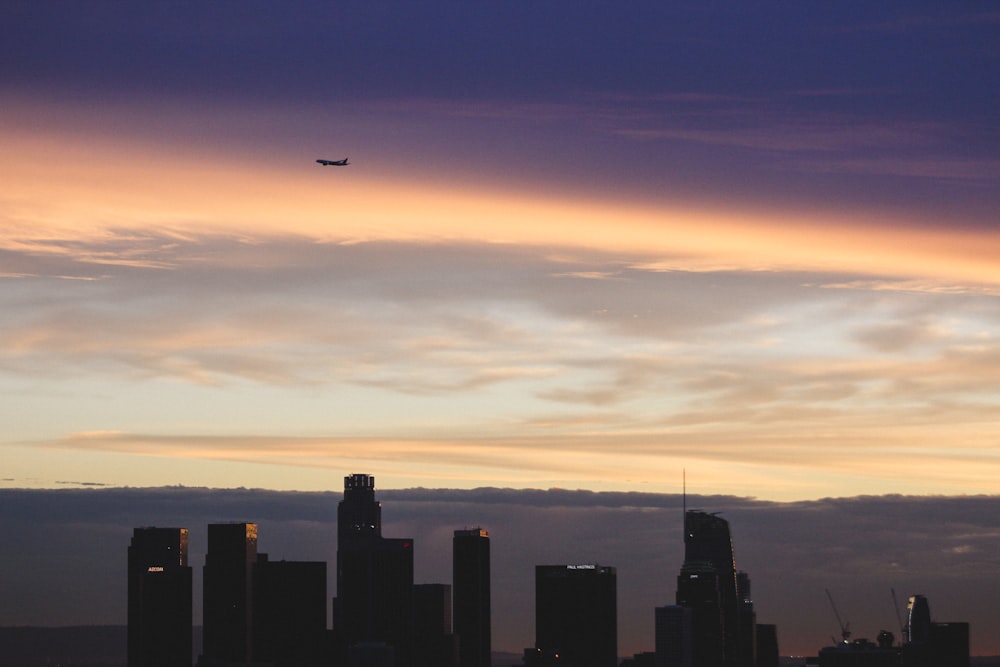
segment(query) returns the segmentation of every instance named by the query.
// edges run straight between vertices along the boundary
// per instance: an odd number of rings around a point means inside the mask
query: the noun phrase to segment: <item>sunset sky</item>
[[[1000,471],[1000,12],[978,4],[741,3],[587,3],[52,3],[4,2],[0,24],[0,307],[0,465],[3,487],[185,484],[315,490],[335,488],[344,471],[370,471],[389,489],[416,486],[678,490],[684,468],[703,490],[783,500],[875,493],[993,494]],[[320,167],[314,159],[350,156],[348,168]]]
[[[7,2],[0,13],[0,489],[182,486],[337,492],[346,473],[374,473],[381,489],[562,489],[679,494],[685,472],[689,491],[788,503],[865,495],[996,495],[1000,476],[1000,9],[990,3],[734,2],[398,2]],[[999,528],[979,527],[980,545],[996,547]],[[346,158],[349,167],[321,167],[314,160]]]

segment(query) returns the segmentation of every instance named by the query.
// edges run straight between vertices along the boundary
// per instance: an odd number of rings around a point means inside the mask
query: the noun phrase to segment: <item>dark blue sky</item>
[[[328,107],[333,114],[382,101],[400,114],[392,123],[425,134],[430,144],[419,149],[434,169],[467,174],[477,152],[529,163],[518,187],[542,180],[577,192],[603,186],[647,198],[678,197],[835,208],[841,203],[912,214],[911,224],[966,226],[993,226],[999,205],[1000,153],[1000,12],[979,4],[761,3],[573,3],[193,3],[13,2],[4,4],[0,46],[0,95],[40,95],[68,107],[100,105],[123,101],[186,105],[192,113],[234,105],[273,109]],[[462,138],[461,114],[508,120],[474,127],[479,143]],[[585,159],[606,165],[603,176],[573,165]],[[505,175],[484,165],[482,177],[494,183]],[[601,141],[610,132],[633,141]],[[545,119],[558,106],[558,124]]]

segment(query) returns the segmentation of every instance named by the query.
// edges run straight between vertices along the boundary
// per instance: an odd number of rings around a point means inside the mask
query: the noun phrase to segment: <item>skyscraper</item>
[[[416,584],[414,588],[414,665],[426,665],[430,667],[456,667],[458,663],[457,639],[453,633],[452,596],[452,586],[445,584]]]
[[[453,546],[454,631],[459,640],[459,663],[461,667],[489,667],[491,663],[491,599],[490,576],[490,545],[488,531],[479,528],[454,531]]]
[[[758,624],[755,626],[756,646],[756,658],[755,667],[779,667],[780,661],[780,656],[778,647],[777,628],[774,624]]]
[[[907,609],[906,640],[908,644],[918,644],[927,642],[930,638],[931,617],[927,598],[923,595],[914,595],[909,597]]]
[[[678,581],[677,604],[694,607],[694,662],[696,667],[734,667],[738,665],[739,623],[739,601],[734,553],[728,522],[716,515],[694,510],[686,510],[684,518],[685,559]],[[710,611],[717,596],[718,612]],[[714,655],[721,648],[721,658]]]
[[[757,648],[756,618],[751,591],[751,582],[748,573],[740,571],[736,573],[737,587],[737,611],[736,648],[735,663],[741,667],[754,667],[756,662]]]
[[[334,613],[334,629],[340,643],[343,657],[352,646],[360,643],[383,642],[393,646],[396,664],[401,667],[409,666],[413,644],[413,540],[409,538],[384,538],[381,534],[381,506],[375,499],[374,477],[364,474],[355,474],[344,478],[344,498],[338,505],[337,596]]]
[[[252,661],[253,591],[253,569],[257,559],[257,525],[252,523],[232,523],[228,524],[209,524],[208,529],[208,547],[204,569],[203,600],[203,651],[201,663],[207,665],[223,663],[243,663]]]
[[[253,603],[253,657],[255,662],[265,663],[279,667],[298,667],[304,665],[324,665],[330,662],[327,652],[327,566],[326,562],[284,561],[270,561],[266,554],[259,554],[254,570]]]
[[[654,639],[655,643],[654,660],[655,667],[693,667],[692,640],[692,622],[693,614],[691,608],[677,605],[670,605],[655,608],[654,615]]]
[[[544,655],[558,655],[561,663],[575,667],[616,667],[618,662],[617,649],[617,589],[615,568],[596,565],[537,565],[536,570],[536,648]]]
[[[720,667],[724,664],[723,619],[718,572],[708,561],[685,561],[677,578],[676,604],[691,609],[690,639],[692,667]]]
[[[188,530],[184,528],[149,528],[135,528],[128,552],[128,622],[127,661],[129,667],[190,667],[192,654],[192,572],[188,562]]]

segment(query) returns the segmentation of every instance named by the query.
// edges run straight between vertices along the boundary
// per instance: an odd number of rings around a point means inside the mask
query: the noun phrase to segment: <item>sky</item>
[[[0,5],[0,489],[184,486],[310,492],[336,491],[346,473],[374,473],[382,489],[550,489],[677,494],[685,474],[694,492],[790,503],[889,495],[961,498],[995,495],[1000,460],[1000,11],[982,3],[606,3],[40,2]],[[321,167],[314,160],[346,158],[348,167]]]

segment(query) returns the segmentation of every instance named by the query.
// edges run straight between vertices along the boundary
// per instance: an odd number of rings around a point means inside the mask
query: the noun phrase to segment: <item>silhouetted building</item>
[[[616,667],[618,661],[617,650],[617,589],[615,568],[596,565],[538,565],[536,569],[536,595],[535,599],[536,621],[536,647],[541,658],[558,656],[559,664],[569,667]]]
[[[677,578],[676,604],[691,609],[691,645],[692,667],[721,667],[724,663],[725,648],[722,640],[724,626],[718,573],[715,567],[708,561],[685,561]]]
[[[932,622],[928,601],[920,594],[909,597],[907,621],[904,631],[905,640],[902,645],[897,645],[893,633],[883,630],[878,633],[876,642],[861,638],[843,641],[821,650],[818,657],[818,667],[968,667],[970,663],[969,646],[969,624],[964,622],[952,623]]]
[[[841,642],[833,646],[826,647],[820,650],[818,658],[818,667],[898,667],[902,664],[910,664],[900,662],[900,652],[898,647],[884,647],[862,638],[846,642]]]
[[[490,576],[490,544],[488,532],[480,528],[454,531],[453,545],[454,631],[459,643],[459,664],[463,667],[491,667],[491,599]]]
[[[970,661],[969,624],[965,622],[934,622],[931,626],[930,641],[934,664],[940,667],[968,667]]]
[[[922,595],[914,595],[909,597],[906,632],[906,641],[903,647],[903,658],[905,667],[968,667],[970,658],[969,635],[969,624],[964,622],[932,622],[928,599]]]
[[[252,523],[228,523],[208,525],[208,546],[203,574],[203,650],[199,664],[247,663],[253,661],[253,569],[257,559],[257,525]]]
[[[444,584],[414,584],[414,665],[425,665],[429,667],[456,667],[458,663],[458,643],[456,635],[452,631],[452,586]]]
[[[253,601],[254,617],[253,621],[254,661],[272,664],[278,667],[295,667],[328,664],[327,601],[326,595],[327,567],[326,562],[284,561],[270,561],[266,554],[259,554],[254,572]]]
[[[756,645],[756,619],[751,592],[751,585],[749,575],[745,572],[736,572],[737,588],[737,607],[736,648],[735,663],[741,667],[755,667],[757,650]]]
[[[741,580],[746,590],[744,595],[739,592],[733,547],[728,522],[716,515],[696,510],[686,510],[684,517],[685,557],[678,580],[676,601],[678,605],[691,607],[693,611],[693,663],[695,667],[752,667],[754,662],[755,618],[749,592],[749,577],[743,574]]]
[[[779,667],[780,659],[779,648],[777,634],[777,626],[770,624],[759,624],[755,626],[756,642],[756,663],[755,667]]]
[[[396,666],[403,667],[409,666],[413,648],[413,542],[412,538],[392,539],[381,537],[381,507],[374,495],[374,477],[364,474],[345,476],[344,498],[338,505],[337,595],[334,610],[334,628],[343,656],[355,644],[375,645],[382,643],[392,646]],[[357,656],[374,654],[367,650],[352,653]],[[380,649],[379,656],[386,653]]]
[[[693,667],[693,650],[692,646],[693,614],[692,608],[678,605],[670,605],[655,608],[654,617],[655,667]]]
[[[917,594],[909,597],[907,608],[906,643],[919,644],[928,642],[930,638],[931,619],[928,601],[925,596]]]
[[[188,563],[188,530],[184,528],[149,528],[135,528],[128,552],[128,616],[127,661],[129,667],[190,667],[192,654],[192,571]]]

